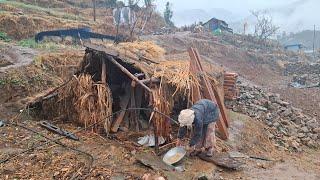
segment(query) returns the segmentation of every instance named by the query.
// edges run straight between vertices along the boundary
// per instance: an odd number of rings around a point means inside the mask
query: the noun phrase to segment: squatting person
[[[202,99],[197,102],[189,109],[185,109],[181,111],[178,117],[179,125],[180,123],[180,128],[178,132],[177,146],[181,146],[181,139],[187,134],[187,129],[193,128],[193,135],[189,143],[189,145],[192,150],[191,155],[193,156],[198,154],[202,152],[202,149],[204,149],[207,156],[213,156],[214,151],[216,143],[215,132],[215,125],[219,118],[219,109],[216,103],[210,100],[206,99]]]

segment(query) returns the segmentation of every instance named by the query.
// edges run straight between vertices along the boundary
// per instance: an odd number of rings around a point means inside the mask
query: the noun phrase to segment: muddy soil
[[[149,168],[137,162],[136,155],[140,153],[156,158],[152,148],[138,147],[133,143],[146,132],[134,133],[136,132],[124,133],[120,133],[108,137],[104,135],[99,135],[85,130],[75,134],[80,138],[80,142],[64,139],[59,142],[78,150],[74,151],[51,142],[47,144],[47,139],[38,134],[35,134],[23,128],[9,125],[0,128],[0,158],[5,159],[12,156],[19,155],[0,166],[0,179],[11,179],[15,178],[22,179],[70,179],[74,178],[101,179],[139,179],[146,173],[163,176],[169,179],[194,179],[201,176],[206,176],[212,179],[259,179],[262,177],[269,179],[300,179],[304,177],[308,179],[316,179],[320,177],[319,160],[319,152],[307,152],[310,154],[296,154],[288,155],[273,148],[273,146],[268,140],[264,132],[259,130],[265,127],[261,124],[253,120],[246,116],[230,112],[229,115],[232,123],[230,140],[226,143],[219,141],[219,147],[225,147],[230,151],[238,151],[245,154],[268,158],[275,161],[269,162],[259,160],[239,159],[246,164],[237,171],[228,171],[194,157],[192,158],[187,156],[182,163],[186,170],[182,173]],[[38,122],[33,119],[26,113],[22,113],[18,118],[14,119],[14,121],[25,127],[33,129],[50,138],[59,138],[60,136],[49,132],[38,125]],[[58,122],[54,122],[57,126],[62,127],[71,132],[75,132],[79,130],[74,124]],[[37,145],[44,144],[43,146],[31,150],[23,154],[19,154],[26,149]],[[89,158],[93,156],[93,161]]]
[[[30,48],[26,48],[17,46],[7,45],[0,45],[2,46],[0,50],[0,72],[4,72],[6,70],[10,68],[17,68],[19,67],[28,65],[32,63],[33,59],[37,54],[37,51],[34,50]]]

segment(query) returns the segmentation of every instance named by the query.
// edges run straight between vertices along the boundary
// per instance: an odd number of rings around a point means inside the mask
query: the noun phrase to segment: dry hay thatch
[[[9,36],[15,39],[20,40],[26,38],[32,37],[37,33],[43,31],[45,31],[57,29],[74,28],[86,26],[88,25],[87,23],[83,23],[79,21],[75,21],[56,18],[57,17],[42,15],[44,16],[34,15],[18,15],[5,13],[0,15],[0,31],[6,32]]]
[[[165,51],[164,49],[158,46],[151,41],[139,41],[135,42],[130,42],[120,43],[116,46],[114,46],[110,44],[106,45],[109,48],[111,48],[117,51],[122,56],[127,58],[128,59],[133,60],[139,62],[140,57],[144,56],[143,57],[151,59],[157,62],[164,61],[165,59],[164,57]]]
[[[53,109],[59,109],[59,115],[65,115],[67,119],[77,122],[83,126],[87,127],[98,122],[93,128],[98,129],[104,128],[108,133],[110,126],[110,119],[103,121],[113,111],[126,108],[124,107],[119,107],[121,99],[120,97],[125,97],[122,93],[126,93],[124,85],[132,85],[132,80],[110,61],[110,58],[114,58],[120,64],[133,74],[143,72],[146,79],[159,79],[161,83],[146,83],[152,89],[152,93],[147,93],[147,91],[141,91],[146,93],[143,99],[144,108],[151,105],[154,109],[163,113],[168,116],[175,115],[174,107],[187,108],[191,103],[192,89],[191,87],[195,86],[199,87],[200,85],[198,77],[189,71],[189,61],[176,61],[168,61],[164,60],[164,50],[150,42],[139,42],[135,43],[123,43],[116,47],[110,46],[110,48],[118,50],[119,56],[110,55],[102,50],[98,50],[88,47],[86,53],[77,73],[69,82],[57,90],[57,99],[48,101],[46,105],[53,108],[45,110],[47,112]],[[158,113],[152,113],[151,119],[153,120],[158,135],[165,137],[169,137],[171,130],[170,120],[164,116]],[[142,107],[141,104],[131,102],[125,107]],[[106,78],[102,77],[102,67],[105,62],[106,68]],[[131,119],[139,116],[130,115],[122,117],[130,117],[125,119]],[[150,60],[140,59],[140,55],[150,58]],[[99,83],[104,78],[109,85]],[[112,96],[116,102],[112,102]],[[105,124],[99,121],[107,122]],[[53,117],[57,117],[56,113]],[[136,56],[133,58],[129,57]]]
[[[175,87],[175,91],[173,92],[172,96],[176,95],[176,93],[181,93],[181,95],[187,95],[193,84],[195,84],[199,85],[199,83],[197,79],[189,70],[189,62],[187,61],[165,61],[156,65],[153,73],[153,77],[158,78],[160,78],[162,83],[166,83],[172,86],[173,87]]]
[[[57,97],[47,102],[48,103],[45,107],[50,108],[44,111],[54,112],[64,116],[68,119],[76,122],[85,127],[89,127],[96,131],[100,131],[104,127],[107,133],[110,127],[110,122],[112,110],[112,100],[111,91],[107,85],[99,83],[93,81],[91,76],[87,74],[83,74],[77,77],[75,75],[70,81],[63,86],[57,89]]]

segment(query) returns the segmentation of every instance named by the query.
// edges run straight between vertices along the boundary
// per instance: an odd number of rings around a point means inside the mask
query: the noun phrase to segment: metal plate
[[[176,147],[174,148],[173,148],[166,153],[163,158],[163,162],[164,162],[169,165],[175,164],[176,163],[182,160],[186,154],[186,150],[182,147]]]

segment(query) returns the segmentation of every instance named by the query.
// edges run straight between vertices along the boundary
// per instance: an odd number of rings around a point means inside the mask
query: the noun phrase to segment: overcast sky
[[[156,0],[156,3],[160,12],[163,12],[166,2],[170,2],[173,6],[173,10],[179,11],[187,9],[201,9],[208,10],[214,8],[222,8],[235,13],[247,14],[251,9],[262,9],[284,5],[297,1],[298,0]]]
[[[179,26],[190,23],[208,20],[208,17],[194,17],[194,15],[188,16],[192,11],[189,10],[204,10],[210,16],[220,16],[220,18],[232,23],[232,21],[242,21],[250,15],[250,10],[257,10],[266,9],[270,10],[272,16],[275,23],[280,27],[280,31],[296,32],[307,29],[313,29],[313,25],[316,25],[317,29],[320,29],[320,0],[154,0],[157,5],[157,10],[162,14],[165,8],[165,4],[169,1],[172,5],[173,13],[173,20],[175,24]],[[226,11],[224,13],[219,13],[221,9]]]

